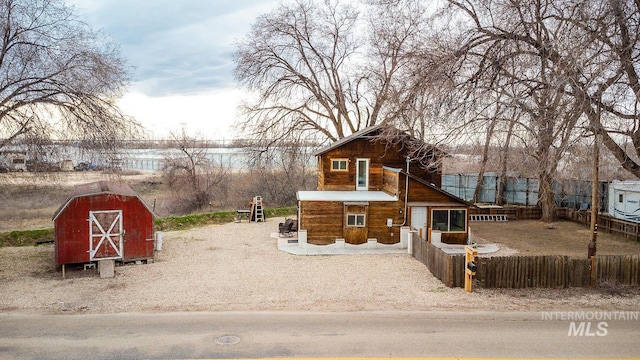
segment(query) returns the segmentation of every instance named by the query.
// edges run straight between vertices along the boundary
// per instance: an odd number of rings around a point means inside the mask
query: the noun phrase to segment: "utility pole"
[[[596,242],[597,240],[597,225],[599,205],[599,164],[599,155],[598,136],[597,129],[594,134],[594,147],[592,175],[592,187],[591,204],[592,202],[591,211],[591,220],[590,224],[591,232],[591,241]]]
[[[597,124],[593,125],[594,133],[593,160],[592,177],[592,192],[591,223],[591,240],[593,243],[593,255],[595,255],[595,244],[597,240],[597,225],[599,205],[599,199],[598,195],[599,185],[599,145],[598,143],[599,127],[601,123],[601,115],[600,104],[598,101],[597,112]]]
[[[598,126],[600,123],[600,107],[598,104],[598,124],[594,126],[594,136],[593,157],[592,180],[591,223],[590,221],[591,229],[591,239],[588,246],[588,253],[590,277],[590,285],[593,286],[595,277],[594,266],[596,252],[597,236],[597,221],[599,206],[598,196],[599,184],[599,156],[598,135],[599,131]]]

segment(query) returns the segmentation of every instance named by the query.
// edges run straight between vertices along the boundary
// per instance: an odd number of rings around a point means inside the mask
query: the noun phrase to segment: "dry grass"
[[[607,292],[590,289],[491,289],[475,288],[473,293],[465,293],[462,288],[448,288],[435,278],[424,265],[407,254],[328,256],[296,256],[277,250],[275,239],[269,235],[277,229],[278,218],[272,218],[263,223],[232,223],[164,233],[163,250],[156,253],[155,262],[150,264],[117,266],[115,278],[100,279],[96,269],[84,271],[82,267],[68,267],[65,280],[61,278],[60,268],[55,266],[53,244],[36,247],[0,247],[0,312],[20,311],[44,314],[197,311],[398,311],[470,310],[477,311],[541,311],[571,309],[598,309],[637,310],[639,292],[613,287]]]
[[[52,217],[54,213],[64,202],[72,192],[75,186],[79,184],[101,180],[119,180],[126,181],[149,204],[153,204],[159,193],[158,186],[154,186],[149,180],[155,178],[150,175],[136,175],[111,174],[96,172],[74,172],[62,173],[10,173],[0,174],[0,232],[49,228],[53,227]]]
[[[18,173],[0,174],[0,232],[48,228],[54,227],[51,218],[55,211],[71,193],[77,184],[100,180],[124,180],[149,204],[155,207],[157,216],[167,216],[164,202],[167,197],[167,190],[159,177],[148,174],[108,174],[96,172],[73,172],[44,174]],[[586,256],[590,233],[587,227],[577,223],[564,221],[555,223],[553,229],[548,229],[546,223],[533,220],[522,220],[503,223],[491,222],[487,223],[475,222],[471,224],[472,232],[478,243],[496,243],[513,250],[501,253],[506,254],[535,255],[559,255]],[[598,237],[598,255],[640,253],[640,243],[613,236],[601,230]]]
[[[582,224],[569,221],[556,222],[551,230],[547,227],[547,223],[535,220],[521,220],[505,222],[478,222],[470,223],[475,242],[482,243],[497,243],[503,246],[517,251],[518,255],[552,255],[587,256],[587,247],[590,240],[590,230]],[[597,240],[597,255],[622,254],[635,254],[640,253],[640,242],[629,240],[600,231]]]
[[[294,256],[277,250],[275,240],[268,235],[277,230],[278,218],[271,218],[265,223],[233,223],[165,233],[163,251],[158,252],[153,264],[118,266],[114,279],[100,279],[95,271],[69,266],[66,279],[61,279],[60,268],[54,264],[54,246],[0,248],[0,311],[33,311],[42,313],[148,311],[310,310],[321,311],[468,309],[494,311],[577,308],[637,309],[639,293],[623,291],[613,283],[605,293],[589,289],[478,289],[469,295],[461,289],[449,289],[429,273],[426,267],[408,255],[358,255],[339,257],[328,256],[308,257]],[[73,173],[39,179],[25,174],[21,181],[18,174],[0,174],[0,231],[52,227],[50,216],[78,183],[94,181],[105,174]],[[473,232],[487,242],[503,244],[523,254],[561,254],[585,256],[589,237],[588,230],[580,224],[560,222],[550,231],[544,223],[536,221],[519,221],[506,223],[472,223]],[[601,234],[598,245],[598,254],[640,252],[640,244]],[[162,195],[162,189],[143,176],[122,177],[149,203]]]

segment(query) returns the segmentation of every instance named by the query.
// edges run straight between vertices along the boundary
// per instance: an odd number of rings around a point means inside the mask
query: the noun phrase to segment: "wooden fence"
[[[640,223],[623,220],[608,216],[603,214],[598,214],[598,232],[606,232],[612,234],[616,234],[627,239],[632,239],[636,241],[640,241]],[[591,211],[580,211],[569,209],[563,209],[563,212],[558,215],[563,218],[581,223],[588,227],[590,226],[591,216]]]
[[[529,287],[542,288],[558,288],[598,286],[603,283],[626,286],[640,286],[640,254],[633,255],[602,255],[593,257],[593,272],[590,271],[591,259],[565,256],[519,256],[478,258],[476,279],[483,288],[525,288]]]
[[[478,271],[475,278],[483,288],[552,288],[585,287],[590,285],[590,260],[565,256],[510,256],[504,257],[477,258]]]
[[[464,287],[464,256],[454,255],[450,255],[413,233],[412,240],[412,246],[413,256],[419,261],[426,265],[433,275],[444,283],[448,287]]]
[[[515,206],[508,207],[484,208],[474,208],[470,209],[469,213],[472,219],[480,215],[488,215],[492,216],[505,215],[509,221],[513,220],[536,219],[541,219],[541,209],[537,207]],[[598,214],[598,230],[612,234],[616,234],[627,239],[633,239],[640,242],[640,223],[618,219],[604,214]],[[561,219],[565,219],[581,223],[588,227],[590,227],[591,211],[577,210],[566,208],[556,209],[557,216]]]
[[[590,271],[591,259],[565,256],[517,256],[495,257],[478,257],[475,262],[478,268],[475,278],[477,284],[485,288],[560,288],[597,286],[605,282],[611,285],[640,286],[640,254],[634,255],[602,255],[593,257],[593,272]],[[464,287],[464,278],[465,260],[463,254],[450,255],[413,233],[412,244],[413,254],[415,258],[425,264],[432,274],[449,287]]]
[[[469,215],[506,215],[509,220],[540,219],[542,215],[542,211],[539,207],[529,206],[506,206],[502,207],[474,208],[469,209]]]

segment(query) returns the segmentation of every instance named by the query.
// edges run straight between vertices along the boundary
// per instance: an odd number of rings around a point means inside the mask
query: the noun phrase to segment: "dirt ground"
[[[614,288],[600,289],[560,289],[494,290],[477,288],[470,294],[458,288],[447,288],[422,264],[407,254],[322,256],[296,256],[277,250],[276,240],[270,235],[277,231],[277,223],[283,219],[273,218],[264,223],[233,223],[165,233],[162,251],[157,252],[154,263],[118,266],[113,279],[100,279],[96,270],[68,269],[65,280],[54,262],[54,245],[17,248],[0,248],[0,312],[69,313],[263,310],[328,311],[438,310],[539,311],[570,309],[616,309],[637,311],[640,295],[639,289]],[[72,190],[75,184],[103,179],[105,175],[92,173],[59,173],[50,175],[10,174],[0,179],[0,231],[53,227],[51,215]],[[471,223],[474,240],[480,243],[498,243],[502,249],[496,255],[559,254],[585,256],[589,233],[583,225],[559,221],[550,231],[546,224],[534,220],[503,223]],[[598,254],[621,253],[640,253],[640,244],[615,238],[601,232],[598,242]],[[123,176],[105,176],[136,183],[136,189],[146,201],[152,201],[159,191],[145,175]]]
[[[154,200],[160,195],[158,187],[151,185],[158,182],[158,176],[151,174],[111,174],[99,172],[71,172],[37,173],[24,172],[26,173],[0,173],[0,232],[49,228],[53,228],[52,216],[56,211],[72,193],[76,185],[101,180],[125,181],[149,204],[154,204]]]
[[[582,256],[586,257],[591,234],[589,228],[581,224],[570,221],[558,221],[553,224],[553,228],[549,229],[547,223],[536,220],[519,220],[506,222],[472,222],[470,225],[473,241],[481,244],[496,243],[503,249],[498,255],[555,255]],[[640,242],[607,233],[601,229],[597,236],[597,255],[625,254],[640,254]]]
[[[158,199],[166,196],[160,176],[152,173],[128,174],[109,174],[97,172],[59,172],[55,173],[16,173],[0,174],[0,232],[16,230],[53,228],[51,217],[56,210],[70,195],[75,185],[100,180],[117,180],[127,182],[149,204],[156,204]],[[499,243],[502,250],[496,255],[559,255],[586,256],[590,235],[589,229],[581,224],[565,221],[554,222],[553,229],[547,229],[547,223],[534,220],[522,220],[501,223],[491,222],[474,222],[470,224],[473,241],[480,243]],[[598,255],[640,253],[640,243],[609,234],[601,230],[598,235]]]
[[[53,245],[0,249],[0,311],[46,314],[193,311],[374,311],[397,310],[403,311],[432,310],[540,311],[575,309],[637,310],[640,294],[636,289],[617,289],[613,291],[586,289],[561,289],[493,290],[476,288],[473,293],[465,293],[463,289],[446,287],[430,273],[425,266],[407,254],[318,256],[298,256],[279,251],[271,234],[277,231],[278,218],[273,218],[264,223],[234,223],[164,233],[162,251],[157,252],[154,263],[117,266],[115,278],[101,279],[96,270],[68,269],[66,279],[61,277],[60,269],[54,265]]]

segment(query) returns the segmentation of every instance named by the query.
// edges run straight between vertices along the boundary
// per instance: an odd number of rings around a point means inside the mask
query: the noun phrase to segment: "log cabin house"
[[[383,129],[379,126],[373,126],[355,133],[317,151],[318,175],[317,191],[298,191],[298,201],[299,237],[304,237],[303,242],[318,245],[334,244],[338,241],[356,245],[374,241],[380,244],[400,244],[400,228],[410,226],[422,237],[430,241],[432,237],[449,244],[466,244],[469,232],[468,228],[469,208],[473,205],[440,189],[442,172],[441,165],[424,167],[414,160],[408,160],[409,152],[408,142],[417,140],[405,134],[398,135],[397,139],[390,141],[378,136]],[[434,147],[426,146],[427,155],[436,158],[444,156],[443,152]]]

